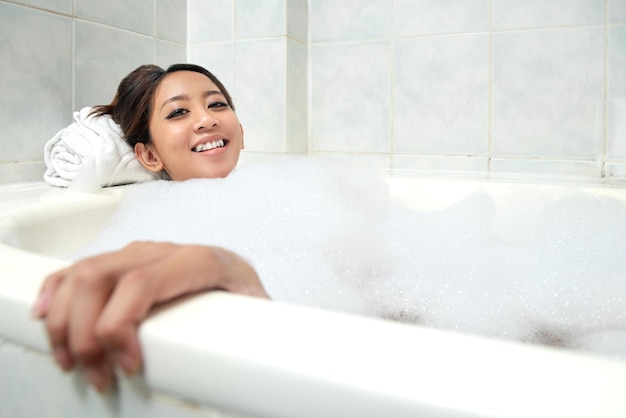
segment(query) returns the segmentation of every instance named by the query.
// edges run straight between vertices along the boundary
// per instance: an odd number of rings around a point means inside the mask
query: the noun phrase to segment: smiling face
[[[146,145],[140,143],[135,145],[135,153],[140,162],[147,168],[156,172],[165,170],[173,180],[185,180],[193,178],[206,178],[225,177],[235,168],[243,145],[243,130],[235,113],[218,87],[205,75],[192,71],[176,71],[165,76],[156,90],[152,105],[152,112],[149,123],[151,143]]]

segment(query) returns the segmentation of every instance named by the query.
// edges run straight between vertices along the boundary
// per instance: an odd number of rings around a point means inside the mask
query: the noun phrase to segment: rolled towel
[[[73,114],[74,122],[54,135],[44,146],[44,158],[47,168],[43,179],[53,186],[64,187],[79,183],[83,186],[104,187],[146,181],[161,178],[161,174],[152,172],[143,167],[136,158],[132,147],[123,140],[121,128],[108,115],[102,116],[96,116],[90,115],[92,107],[86,107]]]

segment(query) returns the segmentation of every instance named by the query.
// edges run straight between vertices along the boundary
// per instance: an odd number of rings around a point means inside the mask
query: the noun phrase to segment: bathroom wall
[[[182,0],[109,0],[105,2],[97,0],[0,0],[0,83],[0,127],[0,183],[35,180],[41,180],[45,167],[43,161],[43,145],[60,129],[72,122],[72,111],[90,105],[110,102],[121,78],[140,64],[151,63],[165,65],[186,60],[186,2]]]
[[[311,95],[309,152],[364,158],[381,167],[413,169],[447,175],[492,176],[562,176],[589,179],[608,177],[613,181],[626,180],[626,2],[622,0],[452,0],[342,0],[310,0],[310,61]]]
[[[307,58],[308,8],[306,0],[188,0],[189,13],[188,28],[188,61],[207,67],[222,81],[233,96],[238,115],[244,128],[245,151],[242,155],[243,159],[272,154],[307,152],[307,126],[308,104]]]
[[[626,4],[623,0],[452,0],[183,0],[0,0],[0,61],[0,97],[5,111],[0,114],[0,183],[40,179],[43,172],[42,146],[53,133],[70,122],[72,109],[109,101],[120,78],[140,63],[151,62],[163,65],[184,60],[204,65],[220,77],[233,94],[245,132],[246,158],[278,153],[311,153],[360,160],[385,169],[415,170],[430,174],[478,177],[527,177],[562,176],[575,179],[626,182]]]

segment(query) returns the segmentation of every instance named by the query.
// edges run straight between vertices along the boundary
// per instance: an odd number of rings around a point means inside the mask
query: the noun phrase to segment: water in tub
[[[518,196],[514,211],[498,218],[497,232],[493,222],[496,208],[490,195],[479,192],[444,210],[415,212],[389,196],[385,179],[373,171],[343,167],[324,161],[297,158],[286,161],[250,164],[239,168],[226,179],[196,179],[183,182],[158,181],[129,186],[125,199],[97,238],[72,259],[121,247],[132,240],[153,240],[217,245],[234,250],[251,261],[273,299],[353,313],[378,316],[464,332],[555,345],[626,358],[626,202],[577,194],[536,206],[525,196]]]

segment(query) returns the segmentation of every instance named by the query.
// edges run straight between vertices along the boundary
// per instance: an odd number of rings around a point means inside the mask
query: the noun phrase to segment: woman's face
[[[176,71],[165,76],[156,91],[149,126],[152,141],[150,145],[137,144],[135,151],[140,161],[148,168],[153,171],[164,169],[173,180],[186,180],[192,178],[206,178],[225,177],[235,168],[243,145],[243,131],[235,112],[227,103],[226,99],[217,86],[205,75],[191,71]]]

